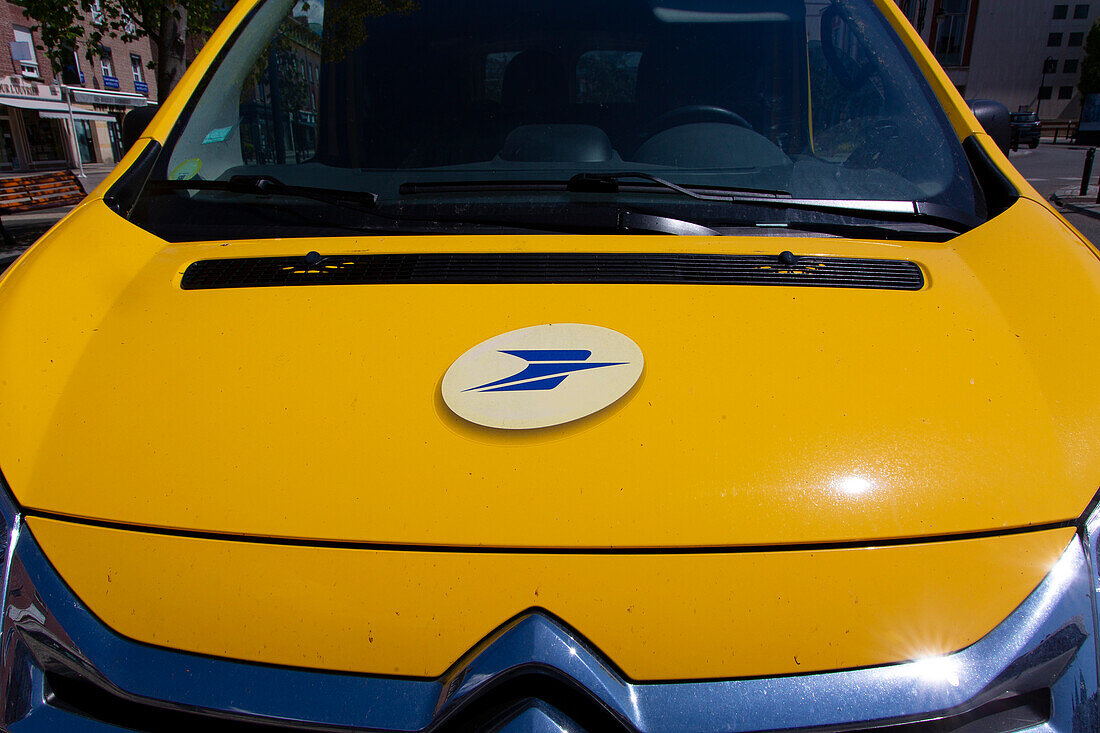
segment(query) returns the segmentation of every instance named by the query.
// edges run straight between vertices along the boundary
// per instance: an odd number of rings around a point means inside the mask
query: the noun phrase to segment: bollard
[[[1096,149],[1095,147],[1091,147],[1087,152],[1081,181],[1080,192],[1080,196],[1087,196],[1089,181],[1092,173]]]

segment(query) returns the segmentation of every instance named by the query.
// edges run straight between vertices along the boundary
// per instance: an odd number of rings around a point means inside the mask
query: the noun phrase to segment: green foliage
[[[1084,94],[1091,94],[1100,93],[1100,20],[1098,20],[1089,31],[1085,45],[1086,56],[1082,65],[1082,74],[1079,89]]]
[[[345,0],[334,7],[326,8],[326,33],[324,43],[324,57],[330,61],[341,61],[348,52],[359,46],[368,38],[364,20],[393,14],[408,15],[419,10],[421,5],[415,0]]]
[[[211,23],[222,4],[219,0],[100,0],[93,15],[93,0],[12,0],[23,9],[24,15],[34,21],[43,43],[42,48],[56,73],[70,64],[74,50],[83,47],[86,58],[94,64],[101,46],[107,38],[116,38],[126,42],[149,38],[162,54],[172,44],[183,44],[187,39],[165,38],[165,29],[175,26],[169,20],[185,16],[187,33],[192,34],[209,32]]]

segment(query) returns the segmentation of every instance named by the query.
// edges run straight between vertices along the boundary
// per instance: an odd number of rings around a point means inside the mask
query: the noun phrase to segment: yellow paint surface
[[[953,651],[973,643],[999,623],[1032,591],[1072,539],[1072,528],[995,538],[869,549],[732,554],[614,555],[486,554],[310,548],[173,537],[32,518],[27,523],[49,557],[81,599],[112,628],[139,641],[219,656],[289,665],[368,673],[437,676],[492,630],[523,610],[542,607],[569,623],[634,680],[677,679],[783,674],[882,664]]]
[[[1100,379],[1100,266],[1093,252],[1040,206],[1024,200],[1000,217],[946,244],[890,244],[836,239],[639,237],[372,237],[168,245],[93,203],[85,206],[17,264],[0,286],[0,355],[0,394],[0,466],[20,501],[30,508],[136,524],[271,536],[463,546],[626,547],[761,545],[919,536],[1015,527],[1076,518],[1100,485]],[[678,251],[825,254],[913,259],[925,270],[929,285],[920,292],[773,287],[673,285],[369,285],[182,291],[179,274],[195,259],[309,252],[412,251]],[[557,428],[503,433],[463,423],[442,404],[438,383],[453,360],[483,339],[518,328],[549,322],[593,323],[633,338],[645,354],[646,370],[634,391],[592,418]]]
[[[5,274],[0,285],[0,466],[21,503],[30,508],[141,525],[305,539],[506,547],[725,547],[918,537],[1075,519],[1100,484],[1100,269],[1095,252],[1063,223],[992,146],[932,58],[889,0],[876,0],[909,45],[961,138],[974,133],[1026,197],[1006,213],[945,245],[829,239],[521,236],[362,237],[168,244],[118,218],[98,200],[114,176]],[[1033,589],[1073,534],[1068,530],[876,549],[663,555],[571,555],[323,549],[178,538],[32,518],[30,526],[53,562],[85,602],[113,628],[142,641],[235,658],[365,672],[435,676],[494,628],[525,608],[544,607],[569,622],[636,680],[792,673],[885,663],[962,648],[993,628]],[[562,251],[768,253],[795,253],[913,260],[929,282],[920,293],[806,288],[624,285],[343,286],[183,292],[178,280],[190,262],[204,258],[320,253]],[[475,428],[453,417],[439,399],[439,380],[454,358],[488,337],[521,327],[565,320],[614,328],[639,343],[648,364],[639,386],[610,409],[569,426],[515,435]],[[255,2],[244,0],[212,38],[145,134],[162,142],[219,49]]]

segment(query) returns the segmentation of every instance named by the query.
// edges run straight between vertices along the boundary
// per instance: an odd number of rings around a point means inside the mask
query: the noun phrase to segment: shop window
[[[1074,92],[1074,86],[1060,86],[1058,93],[1058,100],[1065,100],[1072,99]]]
[[[83,163],[90,164],[96,162],[95,147],[95,138],[94,134],[93,123],[85,120],[75,120],[76,142]]]
[[[1067,45],[1070,47],[1078,47],[1082,46],[1084,38],[1084,32],[1071,32],[1068,37],[1068,41]]]
[[[34,112],[29,113],[24,112],[23,121],[31,154],[32,161],[38,163],[49,163],[62,162],[66,160],[62,136],[58,120],[41,118]]]
[[[1064,61],[1063,69],[1063,73],[1070,74],[1077,73],[1079,65],[1079,59],[1068,59]]]
[[[10,120],[7,116],[0,118],[0,168],[7,169],[18,168],[18,163],[16,156],[13,137]]]
[[[961,66],[964,62],[964,48],[970,12],[970,0],[941,0],[941,6],[935,31],[934,52],[937,59],[943,66]]]
[[[1050,100],[1052,97],[1052,86],[1041,86],[1039,90],[1038,97],[1039,100]]]
[[[1062,44],[1063,34],[1059,32],[1059,33],[1048,33],[1047,47],[1060,47]]]
[[[40,74],[35,51],[33,38],[30,30],[16,27],[13,30],[15,40],[11,44],[11,52],[13,60],[23,76],[38,78]]]
[[[1074,10],[1074,19],[1086,19],[1089,17],[1090,9],[1090,4],[1076,4]]]
[[[112,151],[112,162],[118,162],[122,158],[124,153],[122,143],[119,127],[117,122],[113,120],[107,121],[108,135]]]

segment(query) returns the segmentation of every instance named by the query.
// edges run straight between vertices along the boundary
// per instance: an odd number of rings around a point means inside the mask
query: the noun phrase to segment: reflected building
[[[1006,105],[1010,111],[1038,111],[1042,119],[1077,120],[1081,109],[1081,95],[1076,86],[1080,83],[1085,37],[1100,14],[1100,0],[1089,2],[1059,2],[1055,0],[895,0],[966,99],[993,99]]]
[[[245,87],[240,107],[242,151],[246,164],[264,164],[300,163],[315,156],[317,141],[316,131],[321,57],[321,25],[311,19],[314,14],[303,10],[284,21],[275,40],[257,62],[252,71],[252,83]]]

